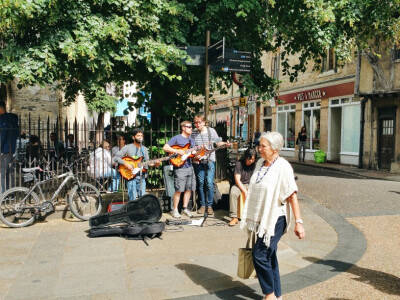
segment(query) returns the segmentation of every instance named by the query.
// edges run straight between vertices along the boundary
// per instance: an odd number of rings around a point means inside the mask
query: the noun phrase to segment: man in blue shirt
[[[173,210],[170,214],[175,218],[180,218],[181,216],[178,211],[178,206],[180,198],[182,192],[184,193],[183,200],[183,208],[182,212],[189,217],[193,217],[190,211],[187,207],[189,202],[192,191],[195,191],[196,185],[196,181],[192,164],[191,159],[187,158],[182,166],[178,167],[174,167],[174,184],[175,192],[173,196]],[[182,157],[191,153],[186,153],[187,150],[173,148],[172,146],[178,146],[182,148],[189,144],[190,148],[194,148],[195,144],[194,140],[191,136],[192,132],[192,125],[190,121],[183,121],[181,124],[181,134],[175,136],[169,140],[167,144],[164,145],[163,150],[169,153],[176,153]]]
[[[14,173],[10,171],[9,165],[12,162],[13,156],[16,150],[16,143],[19,136],[18,115],[11,113],[7,113],[5,101],[0,101],[0,137],[1,159],[0,163],[1,169],[1,193],[5,192],[8,189],[13,186],[14,178]]]

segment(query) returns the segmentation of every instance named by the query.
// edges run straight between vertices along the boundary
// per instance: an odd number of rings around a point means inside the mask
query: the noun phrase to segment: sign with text
[[[251,72],[251,65],[252,53],[245,51],[240,51],[226,47],[225,51],[224,60],[215,63],[210,66],[210,70],[214,71],[227,72],[247,73]]]
[[[208,47],[208,63],[209,65],[213,64],[222,60],[223,61],[224,60],[225,44],[225,38],[223,38],[223,39],[212,45]]]

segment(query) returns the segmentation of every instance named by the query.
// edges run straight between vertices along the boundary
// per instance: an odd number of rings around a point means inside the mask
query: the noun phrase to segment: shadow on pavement
[[[205,289],[211,294],[221,299],[231,299],[235,300],[252,299],[257,299],[263,297],[256,291],[243,283],[237,282],[234,285],[234,280],[229,276],[223,273],[214,270],[209,268],[194,264],[187,264],[183,263],[181,264],[177,264],[176,267],[181,270],[196,284],[201,286]],[[215,292],[216,288],[222,288],[223,290]],[[193,296],[193,298],[197,298],[199,296]],[[191,296],[186,299],[192,298]],[[227,289],[226,287],[232,287]]]
[[[329,170],[321,168],[310,166],[301,166],[293,164],[292,165],[295,173],[299,175],[320,176],[337,178],[350,179],[368,179],[368,178],[361,176],[354,175],[334,170]]]
[[[333,267],[335,269],[331,271],[346,272],[358,276],[355,280],[372,286],[376,289],[386,294],[388,294],[400,296],[400,278],[391,274],[379,271],[363,268],[348,263],[335,260],[326,260],[322,259],[314,263]],[[303,259],[313,262],[315,261],[315,257],[306,257]]]

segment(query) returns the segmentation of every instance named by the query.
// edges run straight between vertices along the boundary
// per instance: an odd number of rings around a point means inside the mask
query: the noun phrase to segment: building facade
[[[388,171],[392,173],[400,174],[400,50],[394,47],[389,51],[383,52],[378,56],[365,51],[359,54],[360,67],[359,68],[359,75],[356,82],[356,93],[362,98],[361,103],[362,118],[361,123],[361,129],[362,142],[360,150],[360,167]]]
[[[329,50],[321,71],[314,71],[314,66],[311,61],[305,73],[300,73],[295,82],[290,82],[289,77],[283,75],[280,71],[276,71],[276,67],[271,69],[279,76],[280,83],[276,104],[272,109],[272,129],[281,133],[285,140],[285,145],[281,155],[292,157],[296,157],[298,153],[298,148],[296,144],[296,139],[302,126],[305,126],[307,132],[306,153],[306,160],[313,160],[315,151],[325,151],[327,160],[348,164],[357,165],[359,157],[360,133],[360,99],[354,93],[357,63],[355,59],[343,66],[337,66],[332,53]],[[291,62],[296,64],[296,57],[292,57]],[[279,53],[275,53],[276,57],[279,57]]]

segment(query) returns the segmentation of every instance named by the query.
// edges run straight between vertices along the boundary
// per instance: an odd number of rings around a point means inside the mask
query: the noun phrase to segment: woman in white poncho
[[[253,260],[255,268],[261,288],[265,296],[263,299],[281,299],[282,294],[277,256],[277,245],[281,237],[287,230],[290,224],[291,213],[290,206],[292,209],[295,220],[295,234],[301,239],[305,237],[305,232],[302,223],[297,196],[297,186],[295,182],[293,170],[288,161],[278,155],[284,144],[285,143],[281,134],[277,132],[268,132],[261,135],[260,139],[259,152],[262,158],[258,162],[251,178],[244,209],[242,214],[241,229],[245,228],[256,233],[257,237],[256,243],[253,248]]]

